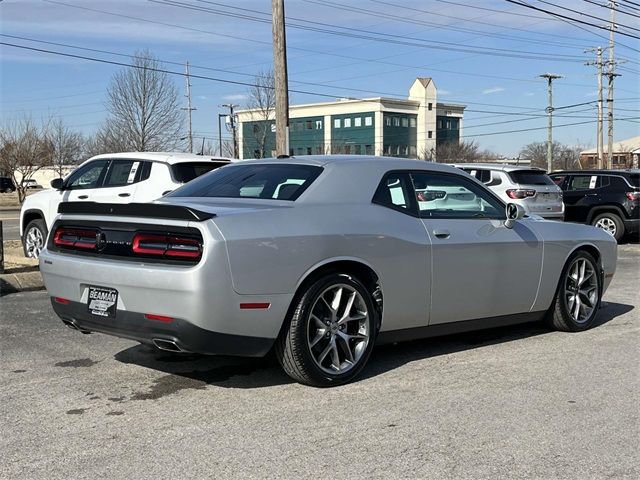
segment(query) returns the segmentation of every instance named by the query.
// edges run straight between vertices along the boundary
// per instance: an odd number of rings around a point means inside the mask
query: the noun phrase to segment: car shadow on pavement
[[[211,356],[192,354],[179,354],[161,351],[145,345],[136,345],[116,354],[114,359],[123,363],[137,365],[169,374],[157,382],[156,388],[150,392],[141,394],[141,399],[156,398],[163,391],[170,393],[187,388],[203,389],[209,384],[225,388],[259,388],[286,384],[294,382],[282,370],[272,352],[263,358],[247,358],[223,356]],[[376,347],[367,367],[357,381],[377,376],[417,360],[425,359],[491,345],[552,333],[550,329],[542,322],[537,322],[418,340]],[[594,328],[599,328],[619,316],[631,311],[634,306],[615,303],[606,303],[600,311]]]

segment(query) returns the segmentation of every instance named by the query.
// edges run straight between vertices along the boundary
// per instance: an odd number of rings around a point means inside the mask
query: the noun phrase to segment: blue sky
[[[356,0],[350,1],[284,0],[289,22],[287,34],[290,89],[310,93],[291,93],[290,103],[311,103],[339,97],[407,96],[409,87],[417,76],[432,76],[439,90],[439,101],[466,103],[465,136],[482,147],[507,155],[515,155],[527,143],[546,140],[546,83],[536,76],[549,71],[564,76],[553,84],[555,107],[594,102],[597,89],[595,67],[583,65],[593,55],[583,53],[588,47],[607,46],[607,32],[586,26],[579,27],[501,0]],[[139,49],[148,49],[163,61],[192,64],[191,73],[227,81],[250,82],[258,71],[268,69],[272,64],[271,24],[238,17],[268,18],[270,0],[221,0],[217,2],[174,0],[183,6],[168,5],[164,0],[153,1],[5,0],[0,3],[0,41],[124,63],[125,57],[7,37],[11,35],[128,55]],[[53,114],[62,117],[68,125],[89,135],[106,118],[105,90],[117,66],[0,45],[0,103],[2,121],[29,112],[36,120]],[[617,34],[616,58],[625,59],[616,82],[617,118],[615,133],[616,141],[640,135],[640,54],[640,41]],[[217,114],[222,103],[246,104],[247,86],[196,78],[192,79],[195,135],[217,141]],[[595,145],[595,103],[558,110],[555,124],[590,122],[554,129],[555,139],[573,145]],[[608,10],[590,2],[575,0],[549,0],[554,3],[583,13],[582,20],[602,23],[585,15],[608,18]],[[618,14],[618,23],[637,28],[638,16]],[[528,3],[541,8],[551,8],[548,3],[532,0]],[[183,91],[185,79],[175,75],[175,82]],[[180,65],[166,64],[167,70],[184,71]],[[528,132],[500,133],[519,129],[537,129]],[[341,31],[344,35],[328,34],[326,30]],[[317,30],[295,28],[296,24]],[[575,18],[578,13],[563,12]],[[621,29],[639,35],[640,31]]]

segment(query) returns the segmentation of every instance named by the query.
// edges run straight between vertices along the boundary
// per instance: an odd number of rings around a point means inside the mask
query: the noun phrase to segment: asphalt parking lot
[[[153,351],[134,342],[97,334],[83,335],[64,327],[54,315],[45,292],[18,293],[0,298],[0,478],[367,478],[639,478],[640,404],[639,294],[640,244],[620,246],[618,270],[599,315],[599,327],[579,334],[553,333],[537,323],[377,348],[362,380],[334,389],[314,389],[290,382],[273,359],[239,359],[189,356],[179,357]]]

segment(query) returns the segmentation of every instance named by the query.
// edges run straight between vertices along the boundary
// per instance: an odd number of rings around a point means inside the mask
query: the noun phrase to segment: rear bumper
[[[628,233],[638,233],[640,230],[640,219],[625,219],[624,221],[623,219],[625,230]]]
[[[118,310],[114,318],[99,317],[88,312],[86,304],[72,301],[68,304],[60,304],[52,298],[52,306],[57,315],[69,326],[85,333],[97,332],[138,341],[145,344],[153,345],[157,340],[170,342],[178,347],[180,351],[205,354],[247,356],[251,357],[260,357],[265,355],[273,345],[274,339],[220,333],[201,328],[183,319],[175,319],[170,322],[165,322],[145,319],[144,314],[130,311]]]

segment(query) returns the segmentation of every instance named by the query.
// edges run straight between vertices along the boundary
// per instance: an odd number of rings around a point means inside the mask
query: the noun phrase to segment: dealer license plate
[[[89,286],[89,293],[87,303],[88,310],[91,314],[106,317],[115,317],[117,304],[118,294],[117,290],[110,288]]]

